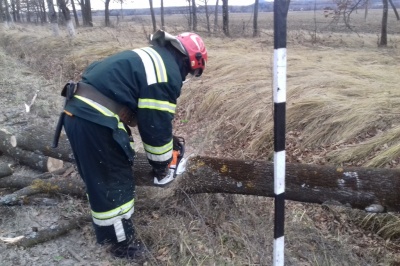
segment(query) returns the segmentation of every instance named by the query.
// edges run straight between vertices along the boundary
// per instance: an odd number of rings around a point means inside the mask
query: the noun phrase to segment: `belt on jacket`
[[[79,82],[78,84],[77,82],[77,88],[74,95],[78,95],[92,100],[96,102],[105,107],[114,113],[118,114],[125,106],[118,103],[103,94],[91,85],[86,83]]]
[[[75,94],[92,100],[105,107],[114,113],[119,115],[122,122],[131,126],[135,126],[136,122],[135,115],[127,106],[120,104],[106,96],[97,90],[96,88],[89,84],[81,82],[79,82],[76,89]]]

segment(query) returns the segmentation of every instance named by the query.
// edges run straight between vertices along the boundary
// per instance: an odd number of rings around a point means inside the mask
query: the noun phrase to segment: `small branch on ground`
[[[67,233],[68,232],[74,229],[81,227],[82,225],[91,221],[91,215],[82,215],[82,216],[68,220],[68,221],[60,223],[58,226],[42,230],[37,232],[33,232],[27,236],[21,236],[14,238],[0,237],[0,241],[1,240],[6,243],[11,244],[22,247],[27,248],[31,247],[37,244],[45,242]]]

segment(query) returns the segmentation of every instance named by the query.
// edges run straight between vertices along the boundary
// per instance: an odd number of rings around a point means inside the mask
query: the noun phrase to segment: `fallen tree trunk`
[[[36,145],[32,145],[33,150],[26,150],[16,147],[15,143],[15,136],[7,131],[5,130],[0,130],[0,149],[4,154],[9,156],[17,160],[21,164],[26,165],[34,169],[44,172],[50,172],[58,170],[63,168],[63,160],[58,159],[34,152],[36,150],[38,143],[43,143],[35,140],[30,141]],[[40,146],[45,150],[47,149],[46,146]]]
[[[21,132],[15,133],[11,133],[4,129],[0,129],[0,140],[1,142],[5,141],[7,144],[3,144],[3,148],[15,148],[23,150],[31,151],[41,155],[70,162],[74,162],[73,152],[70,150],[66,135],[63,132],[60,137],[60,141],[57,149],[53,149],[51,146],[53,137],[52,132],[49,132],[48,128],[40,127],[31,127]]]
[[[372,204],[379,204],[383,206],[389,211],[400,211],[400,171],[395,169],[367,168],[343,168],[331,166],[324,166],[300,164],[286,164],[286,184],[285,197],[289,200],[314,203],[322,203],[328,201],[337,201],[343,204],[348,204],[352,207],[364,209]],[[227,193],[273,197],[273,164],[265,161],[239,160],[203,157],[199,156],[188,159],[187,171],[180,177],[176,187],[180,190],[189,193]],[[150,174],[151,169],[144,154],[138,154],[134,167],[134,174],[137,178],[136,185],[153,186],[153,178]],[[69,154],[69,151],[63,151],[59,154]],[[69,161],[70,157],[60,158]],[[61,147],[70,147],[64,143]],[[75,180],[71,186],[76,187]],[[49,143],[42,143],[44,147]],[[67,141],[61,138],[60,142]],[[3,184],[0,178],[0,187]],[[48,140],[52,138],[43,138]]]
[[[1,164],[0,165],[0,178],[8,176],[12,174],[13,172],[11,168],[8,164],[3,163]]]

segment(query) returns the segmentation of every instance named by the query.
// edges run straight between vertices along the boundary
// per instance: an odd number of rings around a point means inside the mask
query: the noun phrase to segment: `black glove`
[[[173,135],[173,150],[179,150],[179,145],[180,147],[179,142],[179,137]]]
[[[180,157],[182,157],[184,152],[185,147],[185,139],[182,137],[173,135],[173,150],[181,152],[180,153]]]

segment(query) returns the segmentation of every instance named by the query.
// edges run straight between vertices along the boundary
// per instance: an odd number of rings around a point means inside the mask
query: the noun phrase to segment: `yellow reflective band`
[[[141,48],[150,55],[153,61],[154,65],[156,69],[158,81],[159,83],[162,82],[168,82],[167,74],[166,72],[166,68],[162,59],[160,55],[153,49],[149,47],[145,47],[147,48]]]
[[[129,212],[134,206],[134,199],[132,199],[132,200],[112,210],[105,212],[94,212],[92,209],[91,214],[92,212],[92,217],[101,220],[105,220],[110,219],[115,217],[120,216],[124,214]]]
[[[166,144],[162,146],[156,147],[149,145],[145,143],[143,143],[144,149],[148,152],[149,152],[153,154],[160,155],[172,150],[173,146],[173,142],[172,140]]]
[[[134,212],[134,208],[132,207],[129,211],[121,215],[109,219],[101,220],[103,219],[98,219],[94,217],[92,217],[94,223],[100,226],[109,226],[114,225],[123,219],[130,219],[130,218]]]
[[[153,161],[162,162],[164,162],[170,159],[171,159],[173,151],[171,150],[166,153],[160,155],[156,155],[148,152],[146,152],[147,158]]]
[[[74,97],[84,102],[92,107],[97,110],[104,115],[108,117],[113,117],[117,119],[118,123],[118,128],[125,131],[126,133],[126,130],[123,124],[120,120],[119,116],[111,111],[107,108],[100,104],[88,98],[77,95],[74,95]]]
[[[169,112],[175,114],[176,106],[176,104],[171,103],[167,101],[163,101],[150,99],[141,99],[140,97],[138,104],[138,108],[147,109],[151,109],[156,110]]]

